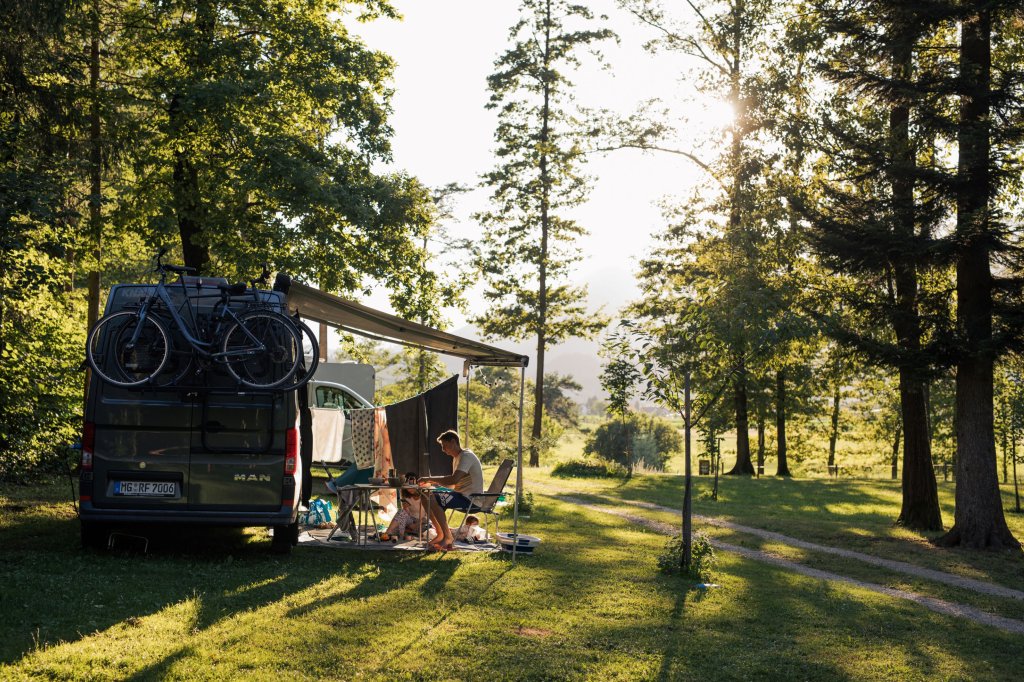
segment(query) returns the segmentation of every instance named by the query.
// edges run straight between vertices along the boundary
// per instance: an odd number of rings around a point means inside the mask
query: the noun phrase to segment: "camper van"
[[[302,411],[297,391],[241,389],[221,368],[200,366],[181,370],[181,380],[169,386],[117,387],[93,376],[89,387],[82,441],[80,484],[81,537],[84,546],[106,546],[112,530],[171,523],[216,526],[267,526],[273,528],[272,549],[286,553],[296,541],[303,471],[300,450]],[[369,367],[369,400],[352,387],[336,379],[344,378],[366,391],[366,366],[354,365],[340,372],[326,362],[304,389],[310,406],[371,407],[373,378]],[[171,287],[173,303],[184,304],[187,294],[202,321],[217,297],[202,298],[204,291],[226,280],[188,277],[184,294],[179,286]],[[106,306],[107,314],[130,306],[147,294],[151,285],[121,284],[112,288]],[[274,307],[286,311],[284,294],[273,292]],[[172,339],[175,348],[187,348],[183,340]],[[180,363],[189,362],[183,353]]]

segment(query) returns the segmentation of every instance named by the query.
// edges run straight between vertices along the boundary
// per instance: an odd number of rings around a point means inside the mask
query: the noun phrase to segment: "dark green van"
[[[112,529],[155,524],[191,524],[221,526],[266,526],[274,528],[273,549],[285,552],[297,541],[297,519],[302,480],[296,391],[243,389],[219,367],[190,366],[190,353],[180,352],[174,356],[181,378],[171,386],[116,387],[93,376],[89,388],[82,442],[80,485],[82,545],[105,545]],[[185,279],[190,299],[199,302],[197,309],[200,325],[217,299],[216,283],[226,283],[224,279],[189,277]],[[125,284],[114,286],[107,299],[107,314],[139,302],[151,285]],[[284,293],[274,292],[275,307],[286,312]],[[180,287],[170,287],[175,304],[185,304]],[[175,351],[189,348],[175,333]]]

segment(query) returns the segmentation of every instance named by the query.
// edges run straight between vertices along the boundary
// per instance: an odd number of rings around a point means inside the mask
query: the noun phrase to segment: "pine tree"
[[[511,47],[496,60],[496,71],[487,80],[491,94],[488,107],[498,111],[497,144],[498,166],[484,177],[484,185],[490,188],[493,210],[477,216],[485,230],[478,257],[486,285],[487,312],[474,320],[488,336],[518,339],[536,337],[537,350],[530,466],[538,466],[543,424],[543,399],[546,349],[570,337],[590,337],[604,327],[604,319],[585,310],[586,289],[565,283],[579,255],[575,241],[585,233],[584,228],[565,216],[564,210],[580,204],[586,197],[589,182],[580,172],[585,158],[578,136],[581,125],[571,107],[572,89],[570,73],[580,62],[579,53],[615,36],[609,29],[601,28],[590,9],[564,0],[523,0],[522,17],[510,30]]]
[[[826,31],[844,36],[834,50],[824,58],[823,72],[842,89],[826,116],[827,142],[823,145],[821,201],[812,207],[802,196],[793,199],[805,207],[812,226],[811,238],[826,265],[854,276],[863,287],[847,304],[889,322],[880,336],[864,328],[832,328],[832,333],[874,356],[875,360],[899,368],[904,446],[903,503],[898,522],[919,530],[942,530],[942,524],[932,463],[926,404],[926,384],[937,357],[943,357],[949,337],[942,321],[949,319],[938,291],[929,302],[921,286],[922,275],[942,263],[935,258],[936,231],[945,211],[940,196],[921,180],[933,155],[927,107],[937,106],[921,93],[922,75],[913,73],[914,54],[924,39],[929,17],[924,9],[878,1],[855,5],[827,2],[816,3]]]
[[[1012,141],[1020,142],[1020,126],[994,124],[995,115],[1020,109],[1021,97],[1017,88],[1024,64],[1019,57],[1002,66],[999,77],[993,74],[993,41],[1000,39],[1014,47],[1010,34],[1019,18],[1018,3],[965,0],[956,6],[960,26],[957,135],[958,159],[955,188],[956,200],[956,267],[957,325],[963,347],[956,363],[957,477],[954,525],[937,543],[944,546],[1008,548],[1020,549],[1020,542],[1012,535],[1006,523],[999,490],[995,456],[993,404],[995,359],[1020,331],[1003,325],[1008,321],[1019,320],[1020,302],[1011,295],[1018,286],[993,277],[993,261],[998,254],[1013,250],[996,216],[1000,185],[1013,164],[1006,154]]]

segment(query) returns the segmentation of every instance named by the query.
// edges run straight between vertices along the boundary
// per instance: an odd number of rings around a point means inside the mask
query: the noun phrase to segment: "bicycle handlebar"
[[[196,272],[196,268],[166,264],[162,264],[162,259],[167,253],[167,247],[161,247],[153,259],[156,264],[154,270],[156,272],[172,272],[181,274],[188,273],[192,273]]]

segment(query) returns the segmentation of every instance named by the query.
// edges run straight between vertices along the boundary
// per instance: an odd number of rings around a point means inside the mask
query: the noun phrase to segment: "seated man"
[[[452,492],[438,491],[428,497],[430,517],[439,534],[431,546],[435,549],[452,549],[454,538],[443,511],[449,509],[468,509],[471,503],[467,496],[482,493],[484,488],[481,464],[477,456],[471,451],[461,447],[458,433],[452,429],[441,434],[437,440],[445,454],[453,458],[453,474],[446,476],[421,477],[418,481],[419,485],[428,486],[438,485],[451,488]],[[430,502],[430,496],[435,499]]]

